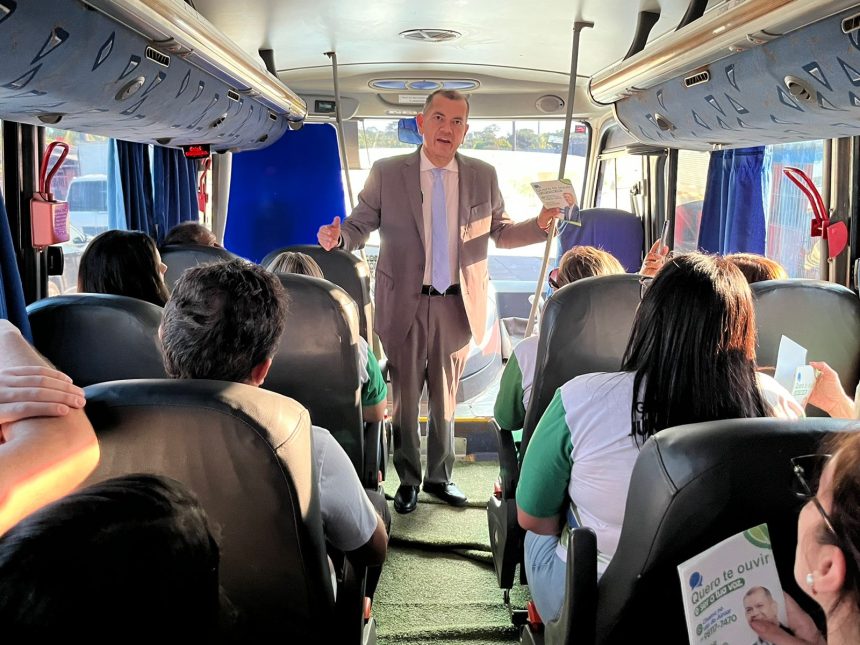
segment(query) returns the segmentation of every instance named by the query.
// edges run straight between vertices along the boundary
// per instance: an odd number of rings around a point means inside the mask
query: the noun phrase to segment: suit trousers
[[[403,342],[393,346],[385,345],[391,379],[393,401],[394,465],[402,484],[416,486],[422,482],[418,416],[420,398],[426,381],[429,403],[427,454],[427,467],[423,482],[436,483],[450,483],[454,459],[453,437],[457,390],[468,353],[471,334],[461,295],[436,296],[421,295],[415,320]]]

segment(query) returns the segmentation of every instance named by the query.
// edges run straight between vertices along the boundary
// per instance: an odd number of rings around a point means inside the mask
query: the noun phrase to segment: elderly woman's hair
[[[742,272],[748,283],[752,284],[761,281],[770,280],[787,279],[788,275],[785,269],[778,262],[761,255],[750,253],[736,253],[724,256],[730,261]]]
[[[625,273],[623,266],[612,254],[592,246],[575,246],[563,254],[559,264],[557,283],[560,287],[584,278],[598,276],[620,274]]]
[[[310,277],[324,278],[324,275],[318,263],[311,257],[305,253],[289,251],[284,251],[279,254],[270,262],[266,268],[270,271],[277,273],[289,273],[312,276]]]
[[[146,301],[162,307],[170,296],[160,270],[160,262],[155,242],[147,234],[137,231],[109,230],[95,237],[89,244],[81,256],[78,276],[78,292],[121,295]]]

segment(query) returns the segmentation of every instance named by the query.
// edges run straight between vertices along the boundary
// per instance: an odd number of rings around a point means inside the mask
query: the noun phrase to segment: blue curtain
[[[698,247],[703,251],[723,254],[742,252],[765,254],[765,220],[762,191],[762,170],[764,155],[764,146],[741,149],[712,152],[710,160],[698,240]]]
[[[108,228],[113,229],[128,230],[128,224],[126,216],[122,189],[120,179],[120,171],[116,140],[111,139],[108,146],[107,177],[108,175],[107,190]]]
[[[128,229],[143,231],[155,239],[157,235],[157,231],[154,214],[152,190],[152,178],[147,145],[116,140],[117,156],[123,201]]]
[[[154,213],[157,232],[157,243],[161,244],[167,231],[180,222],[198,219],[197,188],[197,164],[195,160],[186,159],[182,150],[155,146],[153,150],[154,200]]]
[[[23,336],[32,342],[32,336],[27,314],[23,290],[4,201],[0,194],[0,318],[7,319],[19,328]]]

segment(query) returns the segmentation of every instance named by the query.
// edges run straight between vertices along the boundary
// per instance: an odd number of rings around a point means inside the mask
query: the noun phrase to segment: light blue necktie
[[[432,168],[433,182],[431,206],[431,247],[432,251],[431,266],[431,286],[443,294],[451,284],[448,243],[448,229],[446,199],[443,177],[444,168]]]

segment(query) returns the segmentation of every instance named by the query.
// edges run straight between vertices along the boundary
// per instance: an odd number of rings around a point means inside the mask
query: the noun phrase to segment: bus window
[[[615,156],[604,158],[600,161],[599,168],[597,198],[596,207],[619,209],[633,212],[639,214],[640,206],[633,201],[637,198],[634,194],[636,186],[640,184],[643,177],[643,156],[622,154]]]
[[[679,150],[677,168],[676,200],[674,234],[674,252],[679,253],[697,250],[697,243],[707,176],[710,153],[699,151]]]
[[[90,239],[99,233],[108,229],[109,225],[107,198],[108,147],[110,142],[109,138],[46,127],[46,142],[63,141],[69,145],[71,151],[56,175],[52,187],[56,198],[68,201],[70,221],[70,240],[61,245],[64,255],[64,266],[62,275],[50,276],[48,290],[50,296],[76,292],[77,277],[80,258]]]
[[[784,266],[789,276],[793,278],[818,278],[820,259],[820,238],[810,237],[812,214],[809,202],[800,190],[782,173],[785,167],[790,166],[798,168],[807,174],[821,192],[823,183],[823,172],[824,140],[767,146],[765,150],[763,185],[763,194],[766,223],[766,255]]]
[[[474,118],[469,120],[469,131],[460,149],[462,154],[485,161],[496,169],[507,213],[516,221],[532,218],[540,211],[541,205],[531,186],[531,182],[557,178],[564,126],[563,120],[494,120]],[[353,189],[356,194],[360,191],[374,162],[386,157],[408,153],[416,149],[414,145],[402,143],[397,139],[397,120],[367,119],[359,127],[359,146],[362,169],[349,171]],[[590,130],[585,123],[573,122],[566,171],[580,198],[584,187]],[[536,245],[515,249],[496,249],[491,244],[490,255],[541,256],[544,248]],[[530,262],[515,279],[534,279],[537,275],[540,262]],[[378,233],[373,232],[367,246],[379,245]]]

